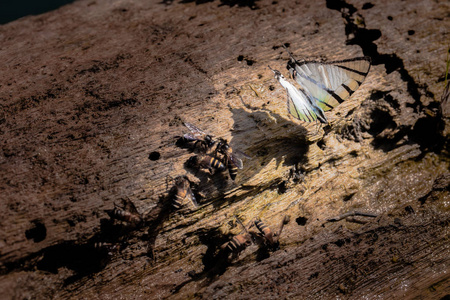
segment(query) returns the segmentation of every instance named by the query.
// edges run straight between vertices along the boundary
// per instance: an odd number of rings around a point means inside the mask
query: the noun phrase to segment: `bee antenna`
[[[247,234],[248,232],[247,228],[246,228],[236,214],[235,217],[237,221],[244,229]]]

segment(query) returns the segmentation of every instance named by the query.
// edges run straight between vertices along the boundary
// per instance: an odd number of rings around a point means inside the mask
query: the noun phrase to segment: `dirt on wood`
[[[23,18],[0,26],[0,182],[2,218],[0,222],[0,290],[2,299],[188,299],[193,298],[230,299],[362,299],[447,299],[450,295],[450,181],[449,164],[450,102],[447,80],[449,53],[450,4],[446,1],[264,1],[199,1],[79,0],[48,13]],[[289,56],[283,45],[298,58],[332,61],[361,56],[371,57],[372,65],[368,76],[351,98],[326,114],[330,125],[308,124],[289,117],[286,106],[286,91],[279,85],[268,65],[288,77],[286,66]],[[184,122],[196,125],[215,139],[224,138],[233,148],[249,155],[233,181],[228,173],[190,166],[189,159],[200,152],[181,139],[189,131]],[[199,206],[187,201],[179,210],[173,209],[177,176],[186,176]],[[259,234],[253,220],[260,218],[275,234],[286,215],[291,218],[273,244]],[[233,236],[244,234],[242,223],[253,241],[236,256],[225,250]],[[118,210],[133,211],[136,218],[120,216]],[[349,217],[329,221],[349,211]]]

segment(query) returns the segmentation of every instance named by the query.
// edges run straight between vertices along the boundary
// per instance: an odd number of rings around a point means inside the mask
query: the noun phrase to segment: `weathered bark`
[[[1,288],[4,298],[159,298],[220,297],[251,298],[258,294],[266,298],[332,298],[340,296],[358,299],[363,296],[440,298],[450,293],[448,140],[450,119],[448,95],[443,98],[450,6],[446,1],[347,1],[306,2],[282,1],[180,1],[170,2],[82,0],[39,16],[23,18],[0,27],[0,57],[4,63],[0,73],[0,170],[1,210],[3,218],[0,222]],[[287,75],[285,43],[297,57],[325,57],[332,60],[364,55],[372,57],[373,67],[360,89],[347,101],[328,113],[332,125],[323,129],[314,124],[306,125],[289,117],[285,103],[286,96],[267,64]],[[234,183],[226,173],[197,172],[184,164],[193,153],[176,143],[187,130],[181,122],[188,121],[250,155]],[[286,214],[292,216],[280,239],[281,250],[272,252],[256,245],[249,246],[238,258],[227,261],[220,257],[219,247],[240,231],[235,214],[246,224],[258,216],[275,229]],[[168,208],[173,177],[187,174],[201,206],[173,212]],[[128,196],[145,218],[144,224],[136,228],[112,222],[104,211]],[[352,210],[376,213],[378,218],[353,217],[362,224],[343,220],[330,224],[327,219]],[[114,243],[118,250],[109,251],[94,249],[95,242]]]

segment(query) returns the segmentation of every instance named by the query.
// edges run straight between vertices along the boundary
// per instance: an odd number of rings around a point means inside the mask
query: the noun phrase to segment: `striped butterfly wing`
[[[315,102],[315,104],[324,111],[330,110],[347,99],[357,90],[364,80],[368,73],[370,68],[370,57],[360,57],[351,59],[326,63],[314,62],[301,62],[295,61],[294,65],[291,60],[288,64],[288,69],[290,69],[295,65],[295,72],[293,72],[295,80],[302,86]]]
[[[302,89],[298,90],[293,87],[293,90],[286,88],[287,94],[287,104],[288,112],[294,117],[302,121],[308,122],[312,122],[317,120],[318,118],[316,114],[312,108],[309,104],[310,100],[308,102],[308,97]]]

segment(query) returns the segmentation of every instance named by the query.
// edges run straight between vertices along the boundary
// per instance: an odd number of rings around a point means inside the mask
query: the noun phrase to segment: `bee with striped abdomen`
[[[122,203],[122,207],[120,207],[115,204],[113,205],[115,205],[114,209],[110,210],[105,210],[106,212],[110,217],[112,219],[118,220],[135,226],[141,224],[142,220],[142,216],[138,212],[135,206],[128,197],[125,199],[121,199]]]
[[[243,168],[243,164],[241,158],[249,158],[251,157],[239,150],[232,148],[225,139],[220,138],[217,144],[215,152],[223,155],[224,159],[224,163],[228,168],[231,180],[235,180],[237,174],[237,170]]]
[[[243,227],[245,233],[241,233],[235,236],[229,241],[223,244],[221,247],[222,250],[226,251],[226,254],[227,258],[231,252],[232,256],[232,257],[236,257],[244,250],[249,246],[252,244],[252,236],[247,229],[242,223],[239,219],[240,218],[236,217],[237,222]]]
[[[213,136],[206,133],[194,125],[187,122],[183,124],[192,132],[184,134],[184,139],[189,142],[194,142],[194,148],[199,149],[203,152],[205,153],[209,153],[211,149],[212,149],[216,142],[216,141],[213,140]]]
[[[188,160],[187,165],[191,167],[195,167],[209,170],[210,174],[214,174],[215,169],[216,170],[221,172],[227,169],[223,162],[216,157],[208,155],[195,155],[197,156],[193,156]]]
[[[235,236],[228,242],[227,242],[221,246],[221,249],[228,251],[228,253],[232,253],[237,256],[237,255],[248,247],[251,243],[251,235],[248,233],[242,233],[244,234],[239,234]]]
[[[267,245],[271,247],[278,247],[279,243],[279,238],[283,229],[284,225],[288,223],[290,219],[290,218],[287,214],[283,219],[277,232],[272,232],[272,231],[260,218],[256,218],[254,222],[255,227],[259,230],[260,234],[264,237],[265,240]]]
[[[190,186],[190,182],[187,178],[186,176],[178,176],[175,180],[175,193],[172,204],[173,208],[178,209],[180,209],[184,204],[186,200],[190,200],[196,208],[197,206],[198,208],[198,204]]]
[[[105,242],[95,242],[94,244],[94,248],[99,251],[103,251],[107,252],[108,255],[113,255],[113,253],[118,251],[119,250],[119,246],[116,244]]]

